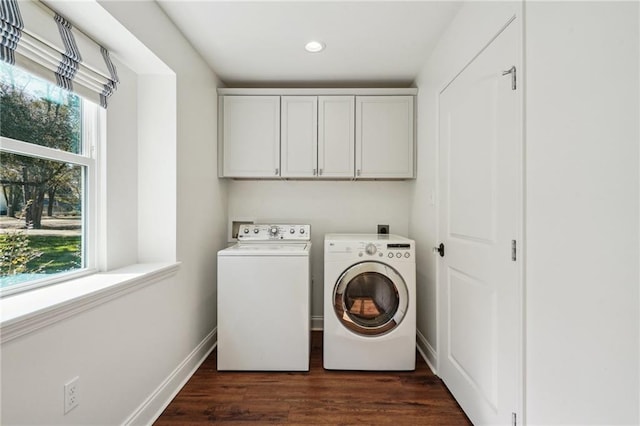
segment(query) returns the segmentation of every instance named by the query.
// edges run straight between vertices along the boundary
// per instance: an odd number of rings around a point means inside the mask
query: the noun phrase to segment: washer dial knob
[[[278,233],[278,228],[275,226],[271,226],[273,227],[270,227],[269,231],[272,236],[276,236]]]
[[[368,255],[373,255],[376,253],[377,249],[375,245],[372,243],[368,243],[365,249],[365,250]]]

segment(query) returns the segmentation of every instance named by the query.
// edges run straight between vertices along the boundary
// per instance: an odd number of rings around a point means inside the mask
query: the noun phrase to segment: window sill
[[[94,274],[70,280],[64,283],[49,286],[7,297],[0,300],[0,344],[4,343],[77,314],[158,281],[174,275],[179,268],[180,263],[154,263],[150,264],[136,264],[112,271]]]

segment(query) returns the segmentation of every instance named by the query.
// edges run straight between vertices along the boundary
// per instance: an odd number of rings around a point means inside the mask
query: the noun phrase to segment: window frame
[[[82,220],[81,246],[83,262],[83,267],[71,271],[58,273],[49,278],[45,277],[0,289],[0,298],[51,285],[60,283],[97,272],[98,247],[97,240],[99,205],[98,207],[99,193],[99,147],[104,138],[104,133],[106,114],[102,108],[81,96],[81,150],[79,154],[47,147],[6,137],[0,135],[0,151],[8,153],[62,162],[82,167],[83,173]]]

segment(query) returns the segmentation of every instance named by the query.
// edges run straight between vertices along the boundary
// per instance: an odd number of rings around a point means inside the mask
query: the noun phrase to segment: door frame
[[[518,368],[519,374],[517,378],[519,393],[516,398],[517,402],[516,412],[517,418],[517,424],[523,424],[526,415],[525,396],[526,370],[525,348],[526,340],[525,304],[526,232],[526,224],[525,209],[526,198],[525,125],[525,112],[526,84],[524,84],[526,73],[524,65],[524,13],[519,13],[511,16],[467,62],[446,81],[437,92],[435,121],[436,141],[435,191],[436,195],[436,245],[443,241],[440,229],[441,220],[440,165],[441,146],[440,129],[441,95],[504,31],[509,25],[516,25],[518,37],[519,50],[516,62],[517,78],[520,96],[518,100],[519,110],[517,114],[520,121],[519,126],[519,139],[520,143],[518,160],[520,164],[518,212],[517,219],[519,223],[516,237],[517,243],[518,275],[517,290],[520,316],[518,325],[519,335],[517,351]],[[440,366],[440,362],[444,349],[441,344],[443,330],[442,326],[440,301],[441,293],[440,285],[441,277],[441,262],[436,261],[435,277],[436,313],[437,324],[436,337],[436,376]]]

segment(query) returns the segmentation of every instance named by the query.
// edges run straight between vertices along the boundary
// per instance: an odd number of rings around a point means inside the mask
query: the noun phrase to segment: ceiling
[[[226,85],[233,87],[409,87],[414,81],[440,36],[459,8],[460,2],[447,1],[273,1],[157,0],[161,7]],[[304,45],[311,40],[319,40],[326,44],[324,52],[312,54],[305,51]]]

